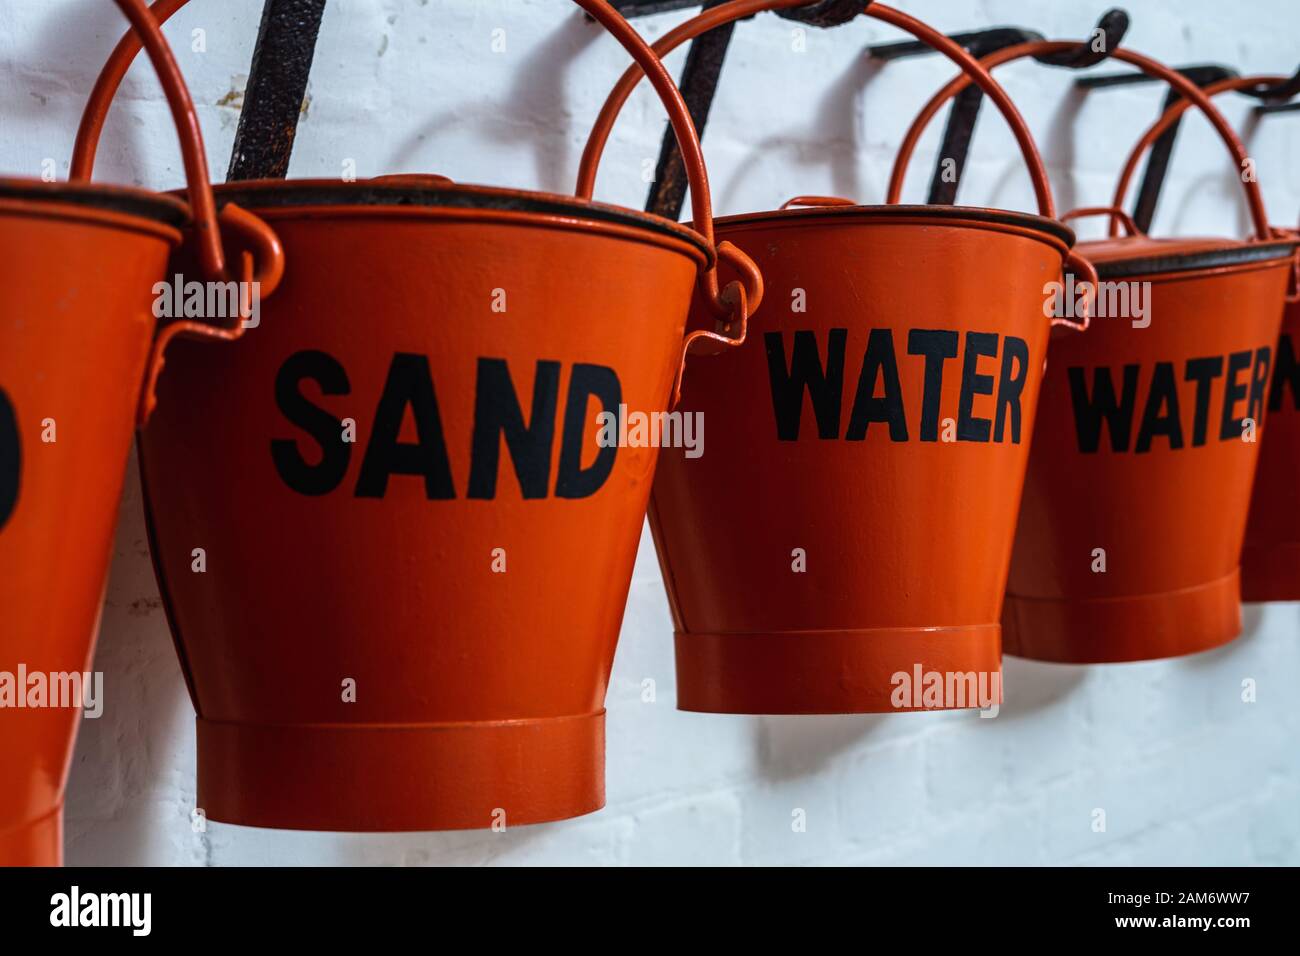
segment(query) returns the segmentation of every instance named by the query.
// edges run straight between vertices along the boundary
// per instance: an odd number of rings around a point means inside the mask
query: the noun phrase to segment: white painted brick
[[[741,804],[734,793],[722,792],[658,806],[631,816],[631,832],[625,848],[627,864],[637,866],[715,866],[738,865],[741,861]]]
[[[720,717],[676,712],[671,621],[649,535],[643,534],[608,700],[608,808],[585,819],[492,833],[334,834],[269,831],[210,823],[206,834],[192,833],[194,721],[153,583],[133,461],[127,481],[96,665],[106,673],[106,713],[81,729],[68,792],[68,860],[74,863],[244,864],[993,863],[1300,863],[1300,604],[1247,607],[1245,638],[1230,647],[1179,661],[1078,669],[1007,660],[1005,705],[996,720],[949,714],[829,718]],[[628,58],[562,0],[352,0],[328,5],[291,172],[334,177],[350,157],[361,174],[433,170],[467,181],[570,190],[589,123]],[[765,15],[739,25],[704,141],[719,215],[770,207],[796,194],[826,192],[880,201],[899,140],[917,109],[954,71],[937,56],[875,65],[860,55],[866,44],[900,38],[894,29],[866,20],[834,31],[809,31],[807,53],[791,50],[793,24]],[[0,171],[36,176],[49,156],[65,171],[79,112],[94,75],[124,26],[112,6],[15,0],[0,6],[0,103],[5,104]],[[1156,114],[1164,92],[1154,84],[1086,96],[1072,92],[1072,74],[1021,63],[999,72],[1040,140],[1060,208],[1110,202],[1115,176],[1130,145]],[[1220,61],[1254,71],[1291,72],[1295,58],[1291,0],[1228,7],[1208,0],[1134,6],[1130,45],[1173,63]],[[203,121],[209,162],[219,177],[227,163],[261,6],[260,0],[192,3],[167,26]],[[1232,166],[1207,124],[1193,116],[1185,122],[1154,232],[1213,233],[1246,228]],[[131,72],[106,127],[97,178],[161,188],[181,185],[180,157],[156,81],[141,63]],[[904,9],[947,30],[1020,23],[1056,37],[1080,36],[1100,10],[1040,0],[907,0]],[[614,130],[598,185],[598,197],[640,207],[642,159],[657,157],[664,121],[659,102],[641,87]],[[1028,207],[1029,183],[1006,126],[986,103],[959,201]],[[1256,124],[1248,141],[1274,222],[1294,223],[1300,202],[1300,124],[1271,119]],[[942,120],[924,136],[907,181],[906,198],[925,196]],[[685,15],[675,12],[640,22],[648,37],[659,37]],[[1246,123],[1251,103],[1240,98],[1220,100],[1231,122]],[[1108,833],[1090,833],[1088,812],[1096,805],[1108,809]],[[207,31],[207,53],[194,53],[186,41],[196,27]],[[1239,700],[1244,677],[1257,680],[1257,703]],[[807,832],[790,830],[795,807],[807,812]],[[496,28],[506,30],[506,52],[489,49]],[[656,702],[640,699],[645,679],[655,680]]]

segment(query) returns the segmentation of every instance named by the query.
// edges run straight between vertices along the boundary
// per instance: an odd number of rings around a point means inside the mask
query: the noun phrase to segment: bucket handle
[[[1144,235],[1129,214],[1120,207],[1115,206],[1078,207],[1063,214],[1060,218],[1063,223],[1072,219],[1102,215],[1109,216],[1111,225],[1112,235],[1118,234],[1114,230],[1121,224],[1130,238]]]
[[[1247,160],[1245,148],[1231,127],[1202,90],[1184,76],[1151,58],[1127,48],[1120,47],[1111,51],[1111,58],[1133,65],[1149,76],[1164,80],[1188,101],[1202,110],[1241,168]],[[920,136],[932,118],[945,103],[969,84],[967,76],[960,74],[933,96],[910,126],[896,159],[889,185],[889,202],[898,202],[907,168]],[[1032,41],[1011,46],[983,58],[982,65],[989,70],[1001,64],[1026,57],[1057,53],[1078,48],[1078,41]],[[1242,179],[1258,240],[1273,239],[1273,232],[1269,227],[1261,193],[1257,181]]]
[[[1004,90],[970,53],[932,27],[893,8],[866,0],[857,12],[904,30],[952,60],[974,79],[1005,116],[1015,134],[1030,173],[1040,213],[1052,220],[1056,216],[1046,170],[1028,127]],[[683,43],[718,27],[767,10],[806,9],[783,15],[804,21],[803,13],[826,14],[829,20],[810,20],[821,25],[851,21],[852,5],[842,0],[828,8],[823,4],[810,4],[808,0],[730,0],[709,9],[669,31],[651,47],[656,57],[664,57]],[[641,66],[630,66],[611,91],[593,124],[578,167],[576,195],[589,200],[595,189],[595,176],[615,121],[642,76]],[[728,338],[701,329],[687,334],[673,395],[673,406],[679,397],[686,356],[697,345],[721,342],[735,347],[745,341],[744,325],[736,337]],[[692,206],[695,228],[712,240],[712,210],[708,205],[708,193],[697,193],[692,178]],[[700,144],[693,125],[688,139],[693,151],[686,150],[682,134],[673,124],[688,174],[694,163],[703,164],[703,157],[694,155]],[[739,251],[728,242],[718,243],[719,260]],[[799,196],[791,203],[802,204],[816,196]],[[756,299],[749,303],[749,313],[759,307]],[[758,276],[755,268],[750,281]]]
[[[859,13],[902,29],[946,56],[972,78],[994,102],[1010,124],[1029,168],[1040,213],[1050,218],[1055,217],[1049,182],[1033,138],[1015,106],[1002,88],[981,64],[955,42],[926,24],[902,12],[878,3],[863,2]],[[818,6],[805,0],[731,0],[708,9],[670,31],[653,45],[654,52],[662,58],[683,43],[715,28],[764,11]],[[640,71],[634,66],[622,76],[602,108],[594,125],[581,160],[576,193],[586,199],[592,195],[599,161],[617,116],[641,77]]]
[[[647,75],[664,105],[679,145],[693,198],[693,226],[708,248],[708,258],[699,276],[704,298],[719,320],[716,331],[694,330],[684,338],[682,364],[688,351],[738,345],[744,341],[749,314],[761,303],[763,292],[761,274],[752,260],[731,242],[715,243],[708,177],[698,136],[680,91],[657,55],[620,13],[605,0],[573,0],[612,35],[634,59],[636,76]],[[82,117],[73,156],[73,178],[89,178],[98,140],[111,101],[140,46],[139,27],[122,38],[97,80]],[[159,0],[150,9],[158,24],[163,23],[189,0]],[[192,161],[206,188],[206,169],[201,148],[185,153],[188,172]],[[719,288],[717,265],[725,260],[741,277]],[[427,182],[431,177],[414,174],[398,174],[380,178],[390,181],[417,179]],[[185,127],[197,138],[197,124],[186,97],[190,120]],[[204,250],[209,257],[220,254],[220,244],[210,242]],[[672,400],[676,402],[681,376],[680,363]],[[207,206],[195,206],[204,210],[212,205],[211,190],[205,188]],[[143,0],[117,0],[139,6]],[[159,32],[153,46],[164,44]],[[173,84],[183,87],[177,73]],[[171,73],[176,73],[174,61],[170,61]],[[579,197],[590,200],[590,191]],[[191,184],[199,180],[190,175]]]
[[[1194,104],[1185,99],[1179,99],[1164,112],[1140,138],[1127,158],[1117,183],[1112,203],[1115,208],[1122,207],[1138,165],[1145,152]],[[1201,90],[1210,99],[1222,93],[1274,85],[1285,82],[1291,78],[1277,75],[1233,76],[1207,85]],[[1293,255],[1293,267],[1285,302],[1290,305],[1300,302],[1300,245]],[[1295,232],[1273,228],[1274,237],[1294,238]],[[1109,235],[1117,235],[1118,223],[1112,220]]]
[[[274,231],[262,219],[231,203],[218,212],[211,186],[199,122],[185,82],[153,11],[145,7],[144,0],[114,0],[131,25],[129,44],[125,38],[114,50],[95,88],[99,93],[105,77],[118,71],[105,96],[92,93],[79,127],[69,175],[70,182],[90,181],[97,139],[117,84],[143,44],[160,82],[176,125],[186,177],[192,235],[201,269],[210,280],[237,283],[241,321],[230,328],[184,319],[169,323],[158,332],[152,345],[136,415],[137,427],[144,427],[156,404],[156,384],[164,363],[166,345],[180,334],[224,340],[236,339],[243,333],[243,317],[249,313],[251,283],[258,282],[260,294],[269,295],[281,281],[284,268],[283,249]],[[231,269],[222,242],[222,229],[239,239],[238,265]],[[160,0],[154,7],[168,16],[186,0]]]

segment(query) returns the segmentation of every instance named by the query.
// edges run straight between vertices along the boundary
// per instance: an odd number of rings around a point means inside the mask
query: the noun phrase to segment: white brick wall
[[[108,706],[102,719],[84,723],[72,771],[67,812],[68,862],[197,864],[326,863],[946,863],[1300,863],[1300,611],[1294,603],[1247,607],[1245,636],[1225,649],[1170,662],[1085,669],[1007,660],[1006,704],[996,720],[965,713],[793,718],[705,717],[675,712],[670,619],[648,533],[643,539],[609,697],[608,807],[580,820],[495,833],[348,835],[263,831],[211,823],[204,835],[190,830],[194,785],[193,721],[148,560],[135,465],[125,493],[96,666],[105,672]],[[291,173],[334,177],[351,157],[361,175],[434,170],[464,180],[568,191],[591,118],[624,62],[622,51],[561,0],[330,0]],[[809,33],[806,54],[790,52],[790,24],[767,15],[739,27],[705,141],[719,214],[767,208],[797,193],[837,193],[875,202],[884,190],[895,145],[915,111],[952,71],[935,57],[876,68],[859,58],[864,44],[897,36],[874,22]],[[65,174],[77,116],[96,70],[123,26],[107,0],[8,0],[0,6],[0,171],[38,176],[46,156]],[[1022,63],[1000,73],[1040,140],[1062,208],[1106,202],[1125,150],[1154,115],[1163,90],[1149,85],[1081,98],[1065,73]],[[1130,45],[1172,63],[1222,61],[1250,71],[1291,72],[1299,48],[1292,0],[1226,5],[1210,0],[1133,0]],[[168,29],[204,120],[210,161],[219,176],[226,167],[261,6],[260,0],[195,0]],[[1203,120],[1186,123],[1155,232],[1244,232],[1245,218],[1229,162]],[[140,67],[122,90],[101,151],[100,178],[165,188],[179,184],[180,160],[155,80]],[[1079,37],[1104,7],[1036,0],[899,0],[901,7],[947,30],[1020,22],[1053,37]],[[1230,121],[1245,129],[1274,221],[1293,221],[1300,203],[1300,117],[1252,123],[1244,99],[1222,100]],[[615,132],[597,195],[639,207],[641,159],[656,156],[663,125],[657,102],[642,89]],[[1006,128],[987,106],[960,199],[1027,209],[1029,188]],[[908,198],[923,197],[941,124],[936,124],[909,180]],[[655,37],[684,15],[672,14],[641,23]],[[193,53],[186,39],[196,27],[206,30],[207,52]],[[1240,682],[1258,680],[1258,703],[1240,702]],[[641,680],[657,681],[657,702],[641,703]],[[506,52],[490,52],[491,32],[506,29]],[[1105,834],[1090,828],[1094,807],[1108,814]],[[791,831],[796,808],[806,812],[806,833]]]

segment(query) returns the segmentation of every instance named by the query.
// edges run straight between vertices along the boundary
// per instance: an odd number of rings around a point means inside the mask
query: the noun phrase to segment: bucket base
[[[675,633],[678,709],[686,711],[741,714],[797,714],[876,713],[980,706],[979,692],[992,702],[1000,702],[1000,627],[996,624],[960,627],[725,633]],[[937,705],[912,705],[920,701],[925,673],[987,675],[983,686],[971,701],[963,691],[961,697],[947,697]]]
[[[604,806],[604,711],[572,717],[475,723],[406,725],[252,725],[197,719],[198,805],[211,820],[235,824],[288,829],[368,832],[489,828],[552,821],[594,812]]]
[[[62,805],[37,820],[22,824],[15,828],[0,831],[0,867],[27,866],[58,867],[62,865],[63,825]]]
[[[1300,600],[1300,541],[1262,546],[1247,546],[1243,548],[1241,567],[1241,595],[1243,601],[1254,602]]]
[[[1081,664],[1131,662],[1175,657],[1207,650],[1231,641],[1241,633],[1239,572],[1207,584],[1170,592],[1088,600],[1038,599],[1007,594],[1003,612],[1004,648],[1006,654],[1043,661]]]

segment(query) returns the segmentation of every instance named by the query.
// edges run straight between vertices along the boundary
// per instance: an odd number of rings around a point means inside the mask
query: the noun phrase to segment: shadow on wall
[[[51,5],[29,50],[24,53],[23,62],[60,65],[60,69],[44,70],[23,77],[30,85],[30,96],[13,98],[4,105],[10,117],[39,117],[44,127],[60,131],[58,139],[41,143],[38,148],[50,151],[60,178],[66,178],[76,131],[87,96],[88,81],[85,74],[89,68],[97,74],[112,48],[129,27],[128,22],[112,3],[67,3]],[[115,148],[120,145],[117,136],[123,135],[127,149],[136,146],[134,128],[110,122],[108,126]],[[20,171],[25,175],[41,175],[41,169]]]
[[[858,130],[864,91],[883,65],[862,55],[853,59],[822,97],[802,136],[797,138],[785,133],[771,133],[753,145],[727,180],[728,186],[717,195],[715,203],[718,210],[732,212],[746,182],[760,166],[774,165],[786,169],[829,167],[832,193],[864,203],[878,202],[880,197],[863,197],[864,184],[859,168],[862,146],[859,141]],[[798,176],[789,176],[788,194],[768,197],[772,208],[805,190],[800,188]],[[810,90],[794,94],[811,97],[815,93]]]
[[[518,64],[510,90],[503,100],[509,107],[507,111],[492,110],[470,118],[457,111],[446,111],[403,135],[392,155],[391,168],[400,172],[416,165],[426,141],[450,127],[478,129],[495,144],[525,144],[533,151],[538,189],[564,193],[572,192],[577,161],[565,91],[573,64],[588,47],[602,40],[614,42],[600,25],[586,22],[578,12],[540,42],[530,45],[528,55]],[[583,144],[591,121],[595,119],[595,113],[578,127]],[[427,171],[444,174],[448,171],[436,168]]]
[[[104,708],[101,718],[81,721],[68,787],[66,822],[66,857],[69,864],[153,865],[180,862],[203,863],[208,855],[205,837],[193,828],[191,815],[195,804],[194,715],[171,640],[148,549],[135,451],[130,456],[93,668],[104,675]]]

